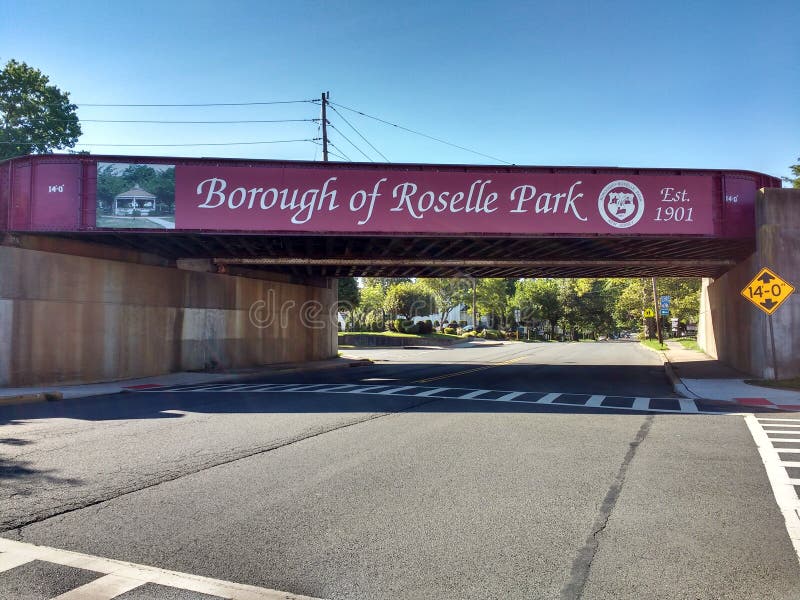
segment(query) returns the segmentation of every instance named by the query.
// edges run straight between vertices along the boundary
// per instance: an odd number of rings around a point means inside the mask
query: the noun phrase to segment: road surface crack
[[[591,533],[573,562],[570,574],[570,579],[561,590],[561,600],[578,600],[582,597],[589,574],[599,546],[599,537],[607,526],[624,484],[628,468],[634,457],[640,445],[648,434],[655,416],[649,414],[645,419],[634,438],[631,442],[616,476],[612,482],[602,503]]]
[[[4,522],[0,521],[0,534],[13,533],[21,537],[21,529],[33,525],[77,511],[94,507],[99,511],[105,508],[104,504],[122,497],[167,483],[211,469],[243,460],[342,429],[410,411],[427,404],[440,401],[440,398],[427,398],[423,400],[393,411],[374,413],[367,416],[326,426],[309,429],[299,435],[274,441],[268,444],[249,449],[225,453],[193,466],[186,465],[186,470],[172,470],[165,473],[158,473],[153,476],[116,490],[110,490],[98,497],[90,497],[63,505],[57,508],[30,515],[23,519],[14,519]]]

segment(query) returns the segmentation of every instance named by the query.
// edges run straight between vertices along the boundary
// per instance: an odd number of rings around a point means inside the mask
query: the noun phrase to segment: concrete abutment
[[[760,191],[756,204],[756,252],[720,278],[704,280],[701,293],[701,309],[698,342],[709,355],[739,370],[759,378],[774,379],[776,375],[780,379],[800,377],[800,190],[771,188]],[[797,288],[770,317],[743,297],[741,291],[763,267],[768,267]],[[774,356],[769,320],[772,319],[772,332],[774,336]]]
[[[273,278],[260,272],[222,274],[175,267],[155,257],[126,255],[101,246],[31,237],[26,243],[0,245],[0,386],[12,387],[125,379],[185,370],[245,368],[269,364],[327,359],[337,355],[337,327],[332,308],[337,300],[336,281],[330,278],[299,283]]]

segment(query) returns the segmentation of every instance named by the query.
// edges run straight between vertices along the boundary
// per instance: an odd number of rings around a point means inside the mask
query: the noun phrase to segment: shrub
[[[440,321],[436,320],[435,320],[433,324],[433,325],[435,328],[439,328],[441,326]]]
[[[452,327],[447,327],[444,329],[444,333],[448,335],[456,335],[457,332],[456,328]]]
[[[404,319],[403,319],[398,318],[394,320],[394,327],[393,331],[395,331],[401,333],[404,331],[403,328]]]
[[[465,320],[461,320],[463,321],[459,321],[458,323],[460,327],[463,327],[467,325],[467,321]]]
[[[415,323],[412,321],[406,321],[403,323],[403,327],[402,331],[407,334],[420,334],[422,329],[423,325],[422,323]]]

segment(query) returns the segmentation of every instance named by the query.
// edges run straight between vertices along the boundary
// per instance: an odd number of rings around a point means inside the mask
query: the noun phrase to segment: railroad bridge
[[[751,171],[723,170],[333,163],[87,155],[48,155],[17,158],[0,164],[0,385],[124,378],[216,365],[230,368],[277,362],[319,359],[337,355],[335,323],[309,328],[300,311],[286,323],[253,324],[250,307],[268,297],[283,305],[333,307],[336,301],[336,276],[491,277],[605,277],[696,276],[704,278],[700,340],[708,352],[742,370],[768,378],[773,367],[765,342],[766,319],[740,298],[739,290],[761,266],[770,266],[792,281],[800,281],[798,191],[781,189],[779,179]],[[772,318],[778,322],[777,363],[782,376],[800,374],[800,302],[792,297]]]

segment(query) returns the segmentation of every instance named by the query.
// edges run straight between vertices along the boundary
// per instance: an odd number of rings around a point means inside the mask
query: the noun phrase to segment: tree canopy
[[[800,188],[800,157],[797,159],[799,164],[795,164],[790,167],[793,177],[784,177],[783,179],[788,182],[791,183],[794,188]]]
[[[72,148],[82,132],[76,112],[77,106],[69,102],[69,94],[50,84],[47,76],[24,63],[11,59],[0,72],[0,160],[31,154],[46,153],[56,149]]]

